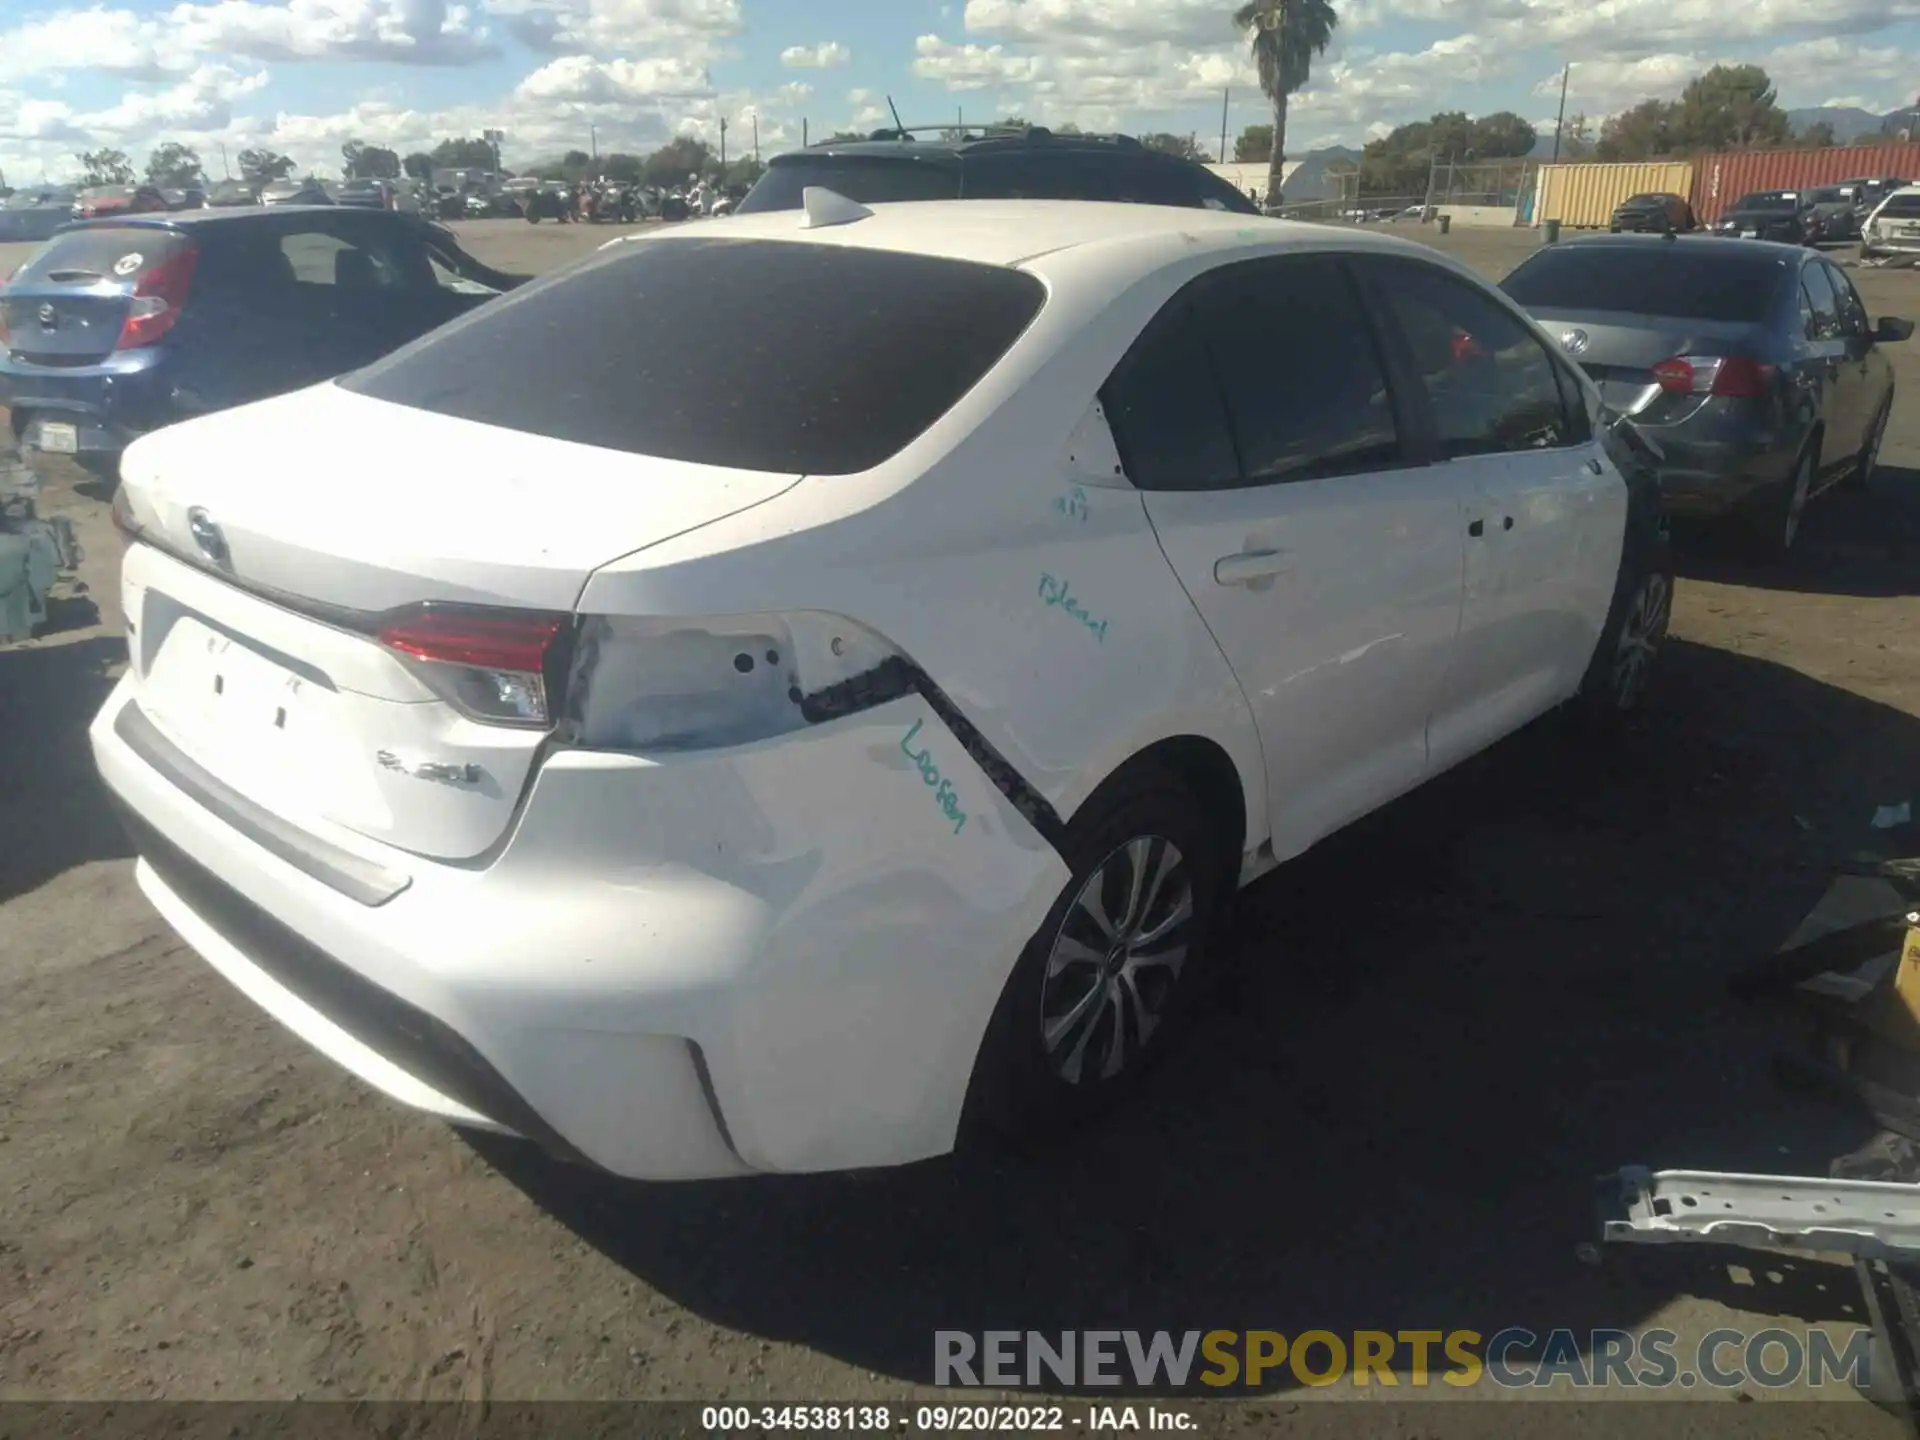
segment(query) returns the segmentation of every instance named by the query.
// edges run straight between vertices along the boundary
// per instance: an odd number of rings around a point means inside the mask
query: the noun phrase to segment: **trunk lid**
[[[1609,407],[1625,415],[1640,415],[1663,393],[1652,372],[1654,366],[1675,356],[1747,353],[1760,334],[1749,324],[1635,314],[1535,308],[1531,311],[1540,324],[1593,379]]]
[[[186,236],[158,226],[115,225],[77,228],[55,236],[17,271],[0,292],[0,314],[4,315],[10,351],[23,360],[42,365],[88,365],[104,359],[115,350],[140,277],[192,246]]]
[[[368,399],[328,385],[172,427],[136,442],[123,461],[123,507],[152,543],[131,547],[122,581],[138,703],[167,738],[225,784],[326,839],[349,832],[430,857],[473,858],[506,832],[546,731],[471,720],[426,684],[416,666],[373,638],[377,613],[429,600],[570,612],[589,573],[611,560],[770,499],[801,477],[720,470],[568,445]]]

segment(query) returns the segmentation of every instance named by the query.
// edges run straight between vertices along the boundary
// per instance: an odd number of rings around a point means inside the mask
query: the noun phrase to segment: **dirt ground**
[[[678,1186],[619,1184],[403,1112],[285,1035],[175,939],[140,899],[83,737],[122,657],[103,492],[50,465],[46,507],[75,515],[89,550],[82,593],[64,600],[52,634],[0,654],[0,1398],[899,1398],[931,1379],[933,1330],[1110,1328],[1673,1329],[1857,1324],[1861,1308],[1847,1271],[1811,1261],[1738,1277],[1699,1254],[1635,1252],[1589,1268],[1574,1253],[1592,1233],[1591,1179],[1625,1163],[1816,1174],[1871,1133],[1850,1115],[1788,1096],[1768,1083],[1767,1057],[1791,1035],[1780,1019],[1724,997],[1730,967],[1778,945],[1825,888],[1831,864],[1865,846],[1911,853],[1914,833],[1869,831],[1875,805],[1920,797],[1920,343],[1894,348],[1902,389],[1875,491],[1821,503],[1793,563],[1763,571],[1691,542],[1657,703],[1617,754],[1588,754],[1550,725],[1516,738],[1261,883],[1239,907],[1237,985],[1139,1106],[1040,1159],[946,1160],[885,1174]],[[615,232],[483,221],[463,228],[477,253],[508,268],[545,269]],[[1536,241],[1528,234],[1458,232],[1447,246],[1497,277]],[[1873,311],[1920,317],[1920,275],[1855,271]],[[1887,1417],[1858,1401],[1822,1411],[1828,1435],[1892,1434]]]

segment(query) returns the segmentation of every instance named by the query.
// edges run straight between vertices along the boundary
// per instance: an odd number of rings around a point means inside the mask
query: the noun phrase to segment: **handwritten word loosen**
[[[1069,583],[1044,572],[1040,579],[1039,596],[1050,607],[1059,608],[1082,624],[1103,645],[1108,623],[1106,619],[1094,620],[1079,598],[1071,594]]]
[[[953,823],[953,832],[956,836],[962,831],[968,817],[960,806],[952,782],[944,777],[932,759],[929,748],[913,749],[913,743],[924,722],[916,720],[900,741],[900,749],[914,764],[926,785],[934,790],[936,799],[945,818]]]
[[[1052,502],[1056,512],[1068,518],[1085,523],[1088,517],[1088,507],[1086,493],[1082,487],[1074,486],[1066,495],[1055,498]]]

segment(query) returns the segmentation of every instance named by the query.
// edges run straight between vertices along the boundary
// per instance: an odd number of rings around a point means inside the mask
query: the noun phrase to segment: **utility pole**
[[[726,168],[727,161],[726,156],[726,144],[727,120],[722,116],[719,121],[719,164],[723,175]]]
[[[753,157],[757,166],[760,162],[760,145],[758,131],[757,111],[752,118]]]
[[[220,142],[219,148],[221,156],[223,172],[223,178],[227,179],[231,179],[231,172],[228,163],[227,148],[225,142]]]
[[[1220,152],[1220,163],[1224,166],[1228,161],[1227,141],[1229,124],[1228,115],[1230,99],[1230,88],[1225,88],[1223,92],[1223,101]]]
[[[597,163],[597,124],[590,123],[590,158]]]
[[[1570,80],[1571,64],[1568,62],[1563,73],[1563,80],[1556,126],[1552,163],[1557,163],[1560,155],[1564,126],[1568,87]]]
[[[809,136],[809,120],[803,116],[803,148],[807,148],[810,143]]]

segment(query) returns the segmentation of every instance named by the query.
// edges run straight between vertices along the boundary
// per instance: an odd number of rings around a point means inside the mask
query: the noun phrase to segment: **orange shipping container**
[[[1920,142],[1868,146],[1789,150],[1753,150],[1703,155],[1695,158],[1691,204],[1702,223],[1714,221],[1743,196],[1759,191],[1802,189],[1833,184],[1846,179],[1897,177],[1920,181]]]

